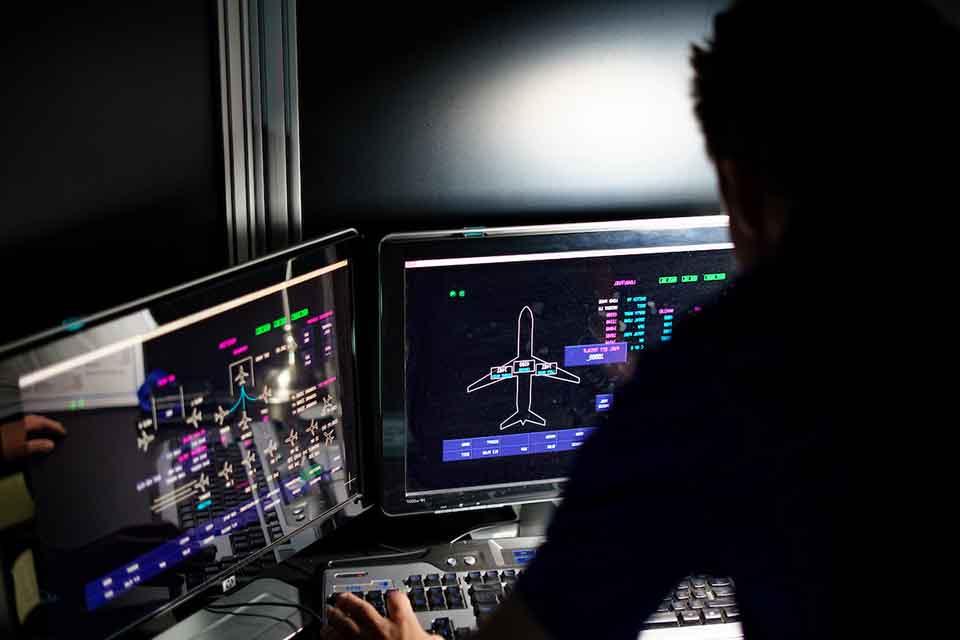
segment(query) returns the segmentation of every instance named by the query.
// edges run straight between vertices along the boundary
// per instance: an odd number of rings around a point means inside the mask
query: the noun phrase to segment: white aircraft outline
[[[278,447],[274,439],[271,438],[268,443],[268,446],[264,448],[264,454],[266,454],[270,460],[271,464],[275,464],[277,459],[277,455]]]
[[[241,419],[238,421],[237,426],[241,431],[246,430],[249,425],[253,422],[252,418],[248,417],[247,412],[243,410]]]
[[[224,484],[228,486],[232,484],[232,477],[233,469],[232,465],[229,461],[225,461],[222,470],[217,474],[224,479]]]
[[[518,423],[522,426],[528,423],[546,427],[546,420],[532,410],[532,391],[534,378],[539,377],[575,384],[580,384],[580,377],[559,367],[557,362],[549,362],[534,355],[533,350],[534,321],[532,309],[527,305],[521,309],[517,323],[517,348],[515,357],[502,365],[491,367],[491,372],[468,385],[467,390],[468,394],[504,381],[512,379],[516,381],[515,394],[515,412],[500,422],[500,431],[504,430]],[[529,352],[521,356],[524,333],[524,316],[528,317],[527,335],[529,339]],[[510,368],[509,374],[503,377],[493,378],[495,368],[503,370]],[[521,397],[521,375],[529,378]],[[526,399],[526,408],[521,410],[522,399]],[[522,363],[527,367],[519,367]],[[519,368],[528,370],[518,371]],[[528,365],[532,362],[533,366]]]
[[[137,448],[140,449],[142,448],[145,453],[147,452],[150,444],[155,438],[155,436],[150,434],[143,430],[140,430],[140,435],[137,439]]]
[[[193,409],[192,414],[184,421],[192,426],[195,430],[199,427],[199,423],[202,418],[202,414],[199,409],[200,408],[195,406]]]
[[[242,365],[239,367],[239,371],[234,378],[234,382],[238,384],[238,386],[245,386],[246,379],[250,374],[247,373]]]
[[[316,420],[312,420],[309,426],[305,430],[310,434],[311,438],[315,437],[317,431],[321,429]]]
[[[324,446],[330,446],[335,442],[336,432],[334,428],[332,428],[328,431],[324,431],[322,434],[324,437]]]
[[[205,472],[202,472],[200,477],[197,481],[197,487],[200,493],[205,491],[210,485],[210,481],[208,477]]]
[[[298,443],[299,437],[299,433],[295,429],[291,429],[290,433],[284,441],[292,448],[296,447]]]
[[[337,408],[337,404],[333,396],[328,394],[329,395],[325,395],[321,403],[321,416],[327,416],[335,412]]]
[[[225,410],[224,410],[222,406],[218,405],[217,410],[214,415],[214,419],[217,425],[222,426],[226,417],[231,413]]]

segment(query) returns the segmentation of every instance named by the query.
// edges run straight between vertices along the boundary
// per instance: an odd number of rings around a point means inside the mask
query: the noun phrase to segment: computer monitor
[[[33,550],[42,602],[39,625],[55,637],[72,635],[80,628],[86,638],[116,635],[212,586],[235,584],[237,574],[268,561],[278,562],[319,537],[321,523],[360,495],[353,325],[352,244],[357,232],[350,229],[32,338],[3,349],[0,376],[20,394],[3,402],[4,429],[25,414],[40,414],[61,422],[68,431],[51,454],[26,461],[23,471],[37,510],[24,544]]]
[[[729,283],[735,266],[726,215],[635,221],[389,235],[381,244],[381,318],[382,508],[391,515],[447,511],[552,500],[559,497],[573,456],[594,429],[604,425],[616,401],[615,393],[649,352],[672,340],[678,320],[702,310]]]

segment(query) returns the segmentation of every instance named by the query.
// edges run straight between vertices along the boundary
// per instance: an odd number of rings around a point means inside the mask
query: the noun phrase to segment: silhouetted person
[[[940,618],[928,596],[939,582],[906,580],[911,565],[937,567],[944,548],[924,536],[924,498],[938,490],[922,473],[934,448],[954,450],[941,440],[956,422],[936,381],[954,379],[946,347],[954,341],[935,322],[952,314],[956,269],[951,266],[953,192],[960,182],[956,85],[959,76],[958,35],[934,11],[917,2],[841,2],[746,0],[717,16],[710,45],[692,50],[694,104],[729,216],[741,274],[717,303],[676,330],[676,341],[642,359],[634,381],[616,397],[614,417],[582,448],[544,546],[518,583],[517,591],[480,631],[479,638],[631,638],[679,579],[694,571],[734,576],[746,638],[872,637],[866,630],[942,619],[949,629],[953,613]],[[333,637],[416,638],[424,636],[403,594],[394,594],[390,621],[353,596],[341,596],[331,614]],[[931,505],[932,513],[951,511],[956,498]]]

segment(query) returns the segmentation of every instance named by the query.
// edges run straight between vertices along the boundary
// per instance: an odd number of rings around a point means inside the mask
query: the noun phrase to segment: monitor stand
[[[512,507],[517,516],[515,521],[509,523],[492,525],[473,530],[464,535],[460,539],[483,540],[502,538],[531,537],[545,537],[549,525],[559,501],[547,501],[517,505]]]

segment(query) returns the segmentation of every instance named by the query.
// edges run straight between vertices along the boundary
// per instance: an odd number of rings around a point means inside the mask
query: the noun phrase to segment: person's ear
[[[753,173],[743,168],[741,164],[727,158],[719,158],[716,162],[720,190],[734,229],[741,241],[753,242],[764,235],[765,217],[762,185]]]

